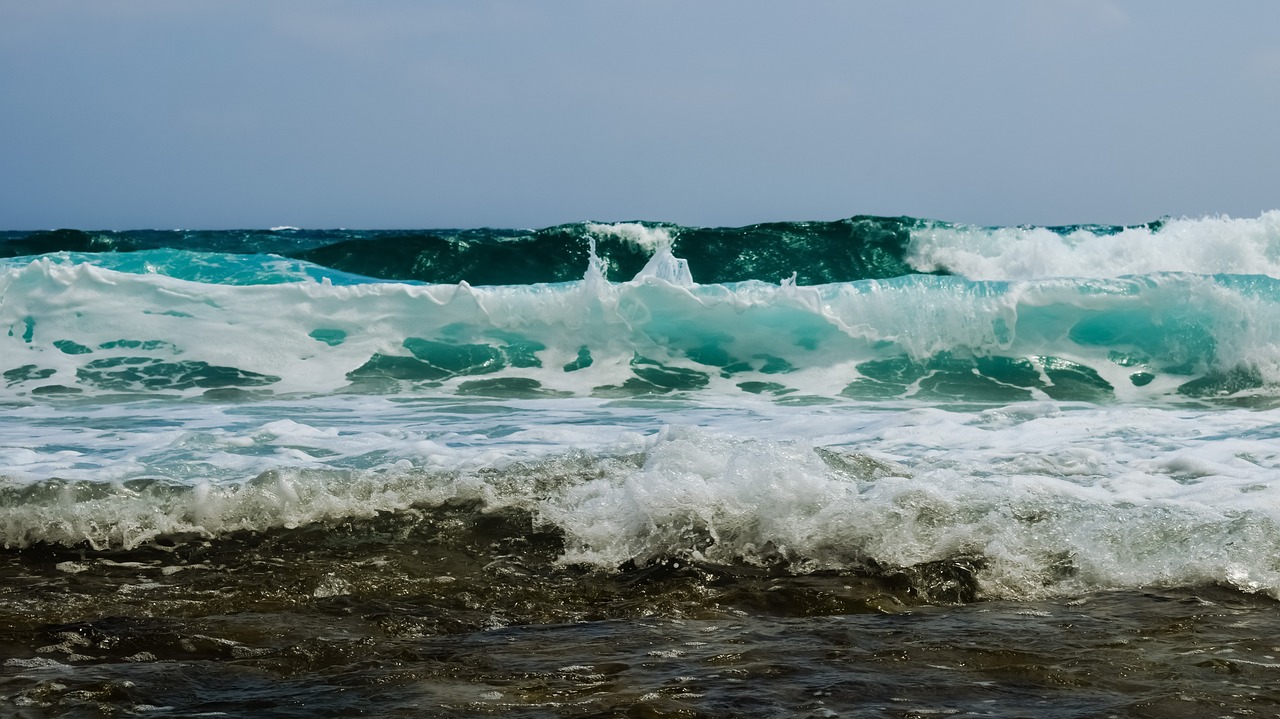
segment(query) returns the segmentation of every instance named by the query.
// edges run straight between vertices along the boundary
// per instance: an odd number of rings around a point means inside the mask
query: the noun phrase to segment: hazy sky
[[[1253,215],[1280,205],[1280,1],[1215,3],[1174,0],[841,1],[381,0],[0,0],[0,229],[75,227],[90,229],[270,227],[537,227],[573,221],[643,219],[705,225],[901,214],[981,224],[1137,223],[1165,215]]]

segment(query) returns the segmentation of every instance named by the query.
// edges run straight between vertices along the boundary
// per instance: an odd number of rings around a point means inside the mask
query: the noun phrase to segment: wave
[[[46,544],[124,549],[160,542],[169,546],[230,534],[358,521],[440,507],[471,505],[488,514],[519,510],[534,531],[559,537],[558,563],[608,570],[670,561],[786,568],[791,573],[870,570],[886,573],[944,564],[968,568],[980,598],[1031,598],[1137,587],[1221,584],[1280,596],[1280,575],[1273,561],[1280,539],[1271,488],[1258,485],[1258,475],[1203,461],[1193,469],[1177,456],[1158,459],[1174,468],[1174,477],[1119,482],[1113,477],[1141,470],[1143,462],[1109,460],[1089,447],[1089,436],[1074,438],[1080,445],[1055,457],[1026,451],[1006,457],[999,477],[937,461],[913,461],[911,467],[839,446],[815,446],[803,441],[746,440],[688,427],[669,427],[641,443],[595,453],[577,451],[533,461],[488,462],[484,469],[416,469],[406,464],[367,471],[282,467],[245,482],[184,484],[144,478],[117,484],[56,479],[30,483],[0,482],[0,543],[9,548]],[[1178,481],[1189,472],[1191,477],[1214,475],[1215,482]]]
[[[215,284],[47,258],[0,268],[0,393],[10,399],[103,394],[234,395],[344,392],[454,394],[497,397],[634,396],[707,391],[725,396],[757,395],[790,402],[898,398],[1011,402],[1037,398],[1096,401],[1161,397],[1271,397],[1280,377],[1280,281],[1262,276],[1162,274],[1110,279],[1049,279],[1000,282],[918,275],[807,287],[792,282],[694,283],[687,262],[662,249],[627,283],[606,281],[601,260],[591,261],[585,277],[575,282],[490,287],[374,282],[347,275],[347,284],[287,260],[270,260],[271,273],[306,280],[265,284]],[[185,255],[188,273],[205,266]],[[250,276],[266,265],[250,263]]]
[[[714,285],[755,279],[774,283],[791,276],[801,285],[827,284],[923,273],[959,275],[968,279],[1022,279],[1054,276],[1109,277],[1166,272],[1280,275],[1280,210],[1249,219],[1218,217],[1165,219],[1134,226],[978,227],[917,218],[859,216],[836,221],[778,222],[731,228],[686,227],[667,223],[577,223],[536,230],[301,230],[281,227],[270,230],[86,232],[72,229],[32,233],[0,232],[0,258],[79,252],[81,256],[163,250],[211,254],[268,255],[312,263],[339,274],[390,280],[451,284],[506,285],[564,282],[579,279],[591,256],[600,258],[606,278],[623,282],[638,273],[660,246],[688,260],[693,281]]]
[[[268,231],[201,232],[161,231],[92,233],[75,230],[0,235],[0,258],[62,253],[119,253],[164,250],[218,254],[273,255],[313,263],[339,272],[379,279],[454,284],[464,281],[472,285],[508,285],[564,282],[579,279],[591,256],[599,258],[605,276],[626,280],[640,271],[658,247],[670,247],[690,260],[694,280],[707,284],[759,279],[777,281],[794,274],[800,283],[813,284],[895,276],[912,271],[901,259],[912,228],[928,223],[908,218],[858,217],[835,222],[773,223],[740,228],[693,228],[660,223],[580,223],[536,230],[312,231],[278,228]]]
[[[0,233],[0,449],[0,546],[122,559],[139,547],[166,553],[249,535],[307,537],[357,526],[402,542],[396,529],[424,523],[443,541],[529,547],[567,576],[583,568],[635,578],[668,566],[727,567],[739,575],[934,577],[911,586],[938,601],[1078,595],[1099,590],[1219,584],[1280,597],[1280,516],[1275,512],[1276,426],[1270,409],[1280,405],[1280,212],[1249,219],[1168,219],[1133,227],[980,228],[913,218],[874,218],[701,229],[662,223],[582,223],[538,230],[396,231],[305,230]],[[499,542],[484,532],[494,516],[510,525]]]

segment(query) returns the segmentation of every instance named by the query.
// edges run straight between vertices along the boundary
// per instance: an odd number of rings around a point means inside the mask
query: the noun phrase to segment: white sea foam
[[[1167,220],[1154,230],[1142,225],[1114,232],[1085,227],[1064,233],[1040,227],[983,228],[967,226],[932,226],[912,231],[906,262],[919,272],[943,270],[972,279],[986,280],[1049,277],[1112,277],[1163,272],[1184,272],[1206,274],[1261,274],[1280,278],[1280,210],[1272,210],[1255,218],[1235,219],[1227,217],[1185,218]]]
[[[10,452],[1,470],[0,535],[7,547],[40,541],[130,546],[161,536],[287,527],[461,500],[523,509],[565,533],[565,560],[611,569],[625,562],[684,555],[719,562],[792,560],[797,570],[864,566],[900,567],[961,559],[973,562],[985,597],[1024,597],[1071,594],[1105,589],[1221,583],[1280,596],[1280,449],[1280,411],[1070,406],[1039,401],[976,412],[954,412],[909,405],[788,408],[760,402],[736,407],[686,404],[682,425],[670,425],[672,407],[617,406],[598,399],[493,403],[484,414],[458,414],[450,403],[398,403],[381,398],[335,397],[324,400],[220,408],[175,404],[91,408],[60,421],[36,406],[0,423],[5,438],[18,426],[34,426],[28,453]]]
[[[852,445],[874,457],[893,458],[905,469],[870,478],[850,476],[826,465],[801,442],[764,443],[725,438],[694,431],[674,432],[657,440],[643,468],[628,475],[578,485],[552,501],[548,513],[571,537],[570,559],[604,564],[662,556],[681,548],[711,561],[760,561],[776,554],[805,558],[814,567],[839,568],[870,559],[883,567],[967,558],[978,561],[981,589],[989,596],[1024,597],[1143,586],[1221,583],[1278,594],[1280,574],[1272,559],[1280,544],[1280,488],[1268,475],[1276,468],[1277,454],[1266,441],[1185,442],[1171,457],[1122,425],[1099,438],[1089,428],[1104,418],[1088,413],[1038,417],[1020,423],[1015,431],[996,431],[945,413],[923,410],[876,428],[879,442],[855,432]],[[1223,459],[1192,479],[1183,474],[1177,455],[1206,451]],[[1173,422],[1172,436],[1194,434],[1204,417]],[[1095,449],[1095,443],[1115,452],[1109,456]]]
[[[629,242],[640,251],[651,254],[661,249],[671,249],[673,241],[670,231],[666,228],[658,226],[649,226],[638,223],[589,223],[586,228],[593,234],[612,236]]]

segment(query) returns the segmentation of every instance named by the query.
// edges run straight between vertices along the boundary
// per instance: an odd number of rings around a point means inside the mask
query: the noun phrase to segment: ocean
[[[597,717],[1215,717],[1280,716],[1280,210],[1249,218],[1166,218],[1135,226],[979,227],[901,216],[698,229],[660,222],[580,223],[536,230],[0,231],[0,716]]]

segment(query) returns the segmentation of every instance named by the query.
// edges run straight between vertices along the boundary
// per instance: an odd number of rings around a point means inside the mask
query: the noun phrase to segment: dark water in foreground
[[[1212,587],[1103,593],[1054,601],[973,601],[972,567],[958,561],[891,572],[875,568],[796,575],[783,567],[749,568],[662,561],[613,573],[553,563],[562,548],[555,533],[529,532],[529,517],[515,513],[490,515],[462,505],[365,521],[239,536],[124,552],[96,552],[41,546],[3,553],[0,611],[0,716],[170,716],[729,717],[836,716],[1159,717],[1272,716],[1280,710],[1280,616],[1273,600]]]

